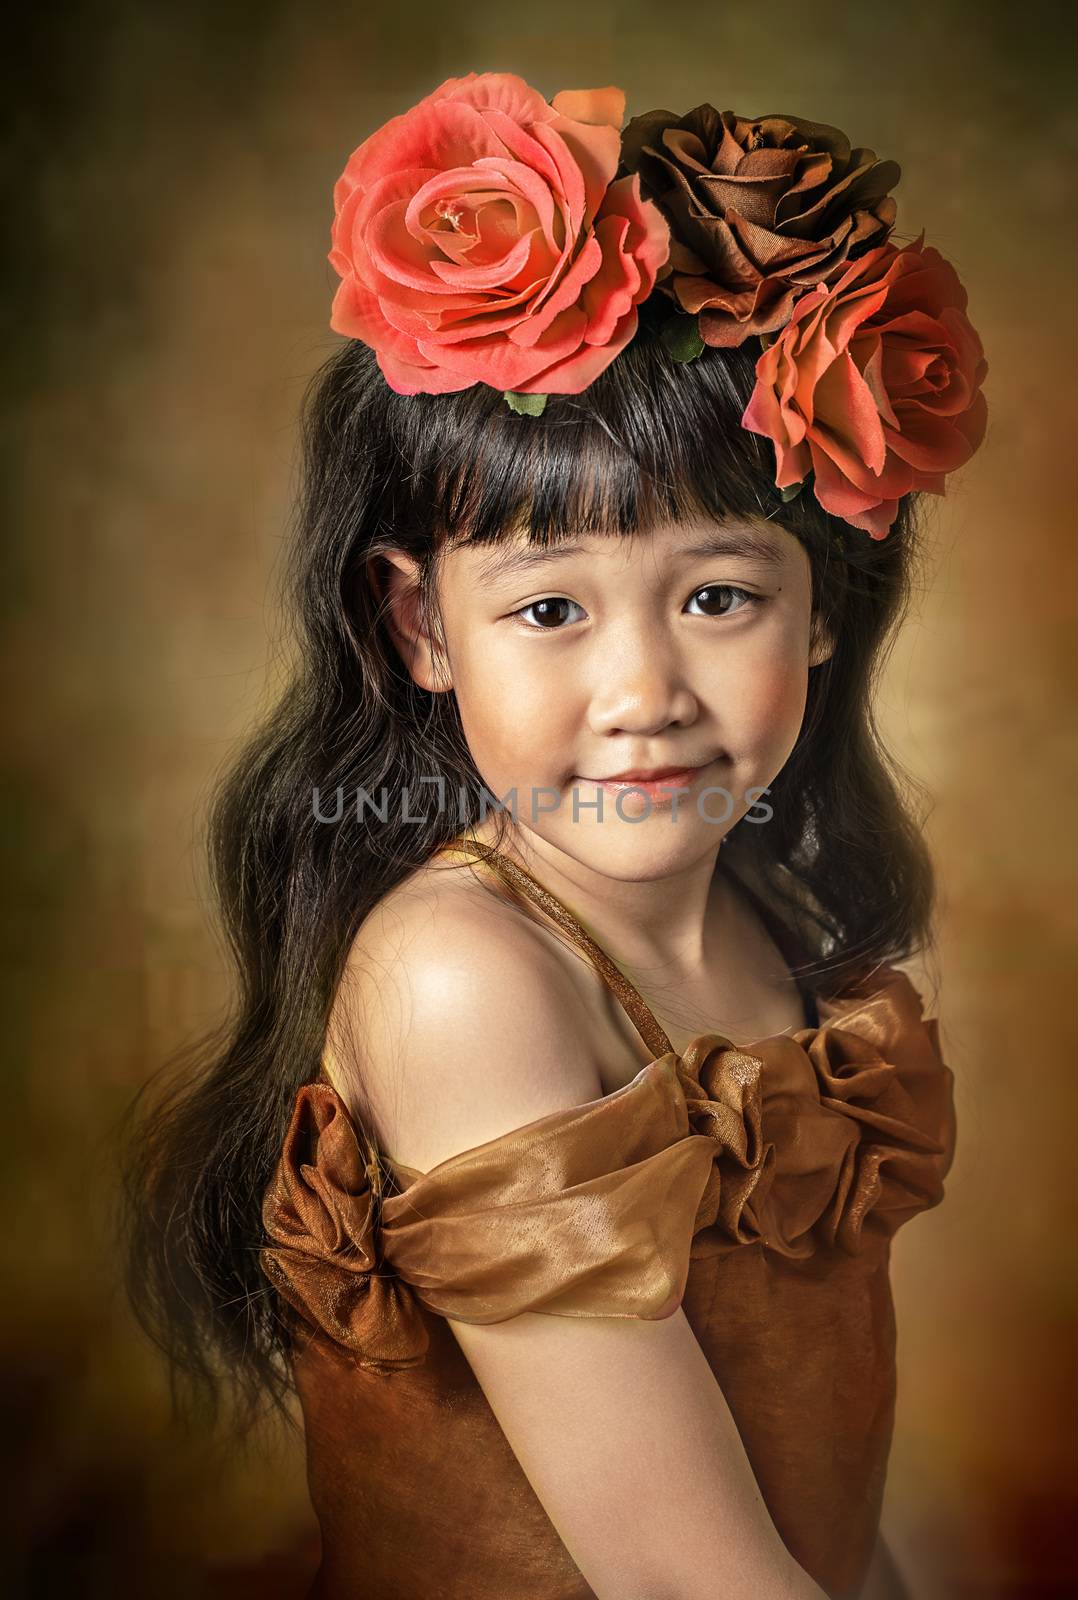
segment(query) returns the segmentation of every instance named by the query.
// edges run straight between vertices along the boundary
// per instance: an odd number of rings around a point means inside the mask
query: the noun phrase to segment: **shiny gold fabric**
[[[834,1600],[855,1595],[870,1558],[882,1498],[895,1404],[895,1327],[888,1272],[891,1237],[908,1218],[939,1203],[954,1150],[953,1074],[940,1057],[937,1027],[905,973],[886,965],[818,1003],[819,1025],[739,1048],[715,1033],[698,1036],[682,1056],[668,1050],[612,1095],[547,1116],[419,1173],[369,1149],[332,1084],[318,1081],[300,1090],[279,1166],[265,1196],[263,1270],[294,1313],[294,1372],[305,1419],[310,1490],[324,1536],[318,1600],[581,1600],[591,1594],[524,1476],[444,1318],[490,1324],[528,1309],[556,1315],[666,1317],[681,1303],[735,1417],[762,1492],[788,1549]]]

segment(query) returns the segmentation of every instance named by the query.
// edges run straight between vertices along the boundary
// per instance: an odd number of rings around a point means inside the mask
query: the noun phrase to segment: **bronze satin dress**
[[[923,1018],[920,993],[897,967],[879,964],[829,996],[805,996],[814,1025],[738,1048],[717,1033],[698,1036],[680,1057],[638,993],[567,909],[510,859],[473,840],[447,848],[484,860],[515,897],[524,896],[578,942],[622,1002],[654,1057],[628,1084],[599,1099],[542,1117],[420,1173],[373,1149],[329,1080],[301,1089],[278,1167],[265,1196],[262,1266],[292,1323],[293,1370],[305,1426],[310,1494],[322,1531],[322,1563],[309,1600],[583,1600],[592,1594],[523,1473],[445,1318],[487,1324],[525,1312],[662,1319],[682,1306],[731,1408],[762,1494],[788,1550],[833,1600],[856,1596],[868,1566],[878,1526],[894,1417],[896,1330],[889,1278],[890,1241],[899,1225],[940,1202],[954,1150],[953,1074],[940,1055],[937,1018]],[[788,932],[740,882],[791,967],[800,955]]]

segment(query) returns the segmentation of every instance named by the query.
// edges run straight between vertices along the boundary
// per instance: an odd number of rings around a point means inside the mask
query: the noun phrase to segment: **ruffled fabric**
[[[820,1026],[760,1041],[748,1052],[713,1034],[694,1040],[677,1064],[692,1128],[711,1135],[720,1146],[696,1227],[694,1259],[753,1242],[792,1259],[805,1259],[824,1244],[852,1255],[863,1252],[867,1233],[889,1236],[910,1217],[939,1203],[954,1151],[956,1133],[952,1070],[941,1061],[937,1018],[924,1018],[922,999],[906,973],[885,964],[834,999],[819,998]]]
[[[356,1126],[332,1085],[314,1082],[300,1090],[278,1168],[264,1198],[262,1269],[294,1311],[365,1365],[387,1370],[423,1361],[430,1341],[422,1309],[471,1323],[493,1323],[530,1310],[570,1316],[666,1317],[681,1303],[691,1260],[751,1245],[799,1260],[822,1248],[858,1255],[870,1234],[887,1238],[909,1217],[940,1202],[954,1150],[953,1074],[940,1057],[937,1020],[923,1018],[921,997],[905,973],[884,965],[836,999],[819,1001],[820,1026],[741,1048],[713,1033],[646,1065],[630,1083],[610,1095],[542,1118],[445,1161],[424,1175],[387,1159],[388,1183],[373,1151],[364,1156]]]
[[[439,1314],[478,1324],[500,1321],[530,1309],[558,1314],[663,1318],[679,1306],[688,1274],[691,1227],[715,1157],[712,1141],[691,1134],[671,1055],[647,1065],[632,1083],[608,1097],[545,1117],[440,1164],[428,1174],[414,1173],[403,1193],[390,1193],[375,1162],[364,1164],[354,1123],[338,1093],[328,1084],[313,1083],[300,1090],[278,1172],[265,1197],[262,1220],[272,1244],[261,1251],[262,1268],[296,1311],[367,1364],[392,1368],[422,1360],[430,1341],[416,1302]]]
[[[384,1371],[409,1366],[423,1359],[428,1341],[420,1309],[409,1287],[383,1265],[378,1210],[381,1187],[379,1166],[372,1151],[365,1160],[354,1123],[344,1103],[329,1085],[314,1083],[299,1092],[278,1165],[262,1202],[263,1227],[272,1244],[260,1250],[260,1267],[286,1303],[307,1323]]]

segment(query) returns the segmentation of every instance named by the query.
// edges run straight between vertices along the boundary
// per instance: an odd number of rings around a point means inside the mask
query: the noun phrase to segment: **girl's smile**
[[[635,776],[619,776],[607,778],[595,778],[579,774],[571,780],[572,787],[599,788],[616,796],[621,795],[629,798],[640,795],[650,801],[652,806],[659,805],[669,809],[674,807],[676,791],[692,790],[698,781],[713,763],[709,762],[698,766],[662,769],[657,777]],[[688,797],[682,792],[679,798],[683,800]]]

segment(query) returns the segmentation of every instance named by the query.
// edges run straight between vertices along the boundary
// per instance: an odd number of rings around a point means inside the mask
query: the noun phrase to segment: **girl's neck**
[[[740,1044],[815,1025],[815,1010],[810,991],[802,989],[789,968],[793,945],[729,869],[712,857],[705,865],[711,881],[702,884],[704,869],[627,882],[584,866],[547,841],[516,830],[500,844],[491,825],[472,829],[472,836],[495,848],[524,869],[586,925],[587,931],[639,992],[676,1051],[683,1051],[688,1040],[715,1031]],[[596,1058],[607,1063],[603,1081],[607,1091],[629,1080],[638,1065],[639,1040],[623,1011],[616,1005],[596,1036]],[[669,944],[659,949],[646,919],[654,907],[663,931],[686,940],[691,961]],[[624,1035],[625,1065],[618,1067],[617,1033]]]
[[[692,863],[667,872],[659,865],[651,878],[619,878],[581,862],[546,839],[518,825],[508,829],[504,841],[497,838],[497,819],[488,819],[472,828],[469,835],[495,848],[532,874],[545,889],[571,908],[611,957],[621,966],[658,986],[691,984],[730,967],[734,909],[725,870],[715,871],[719,853],[716,849]]]

